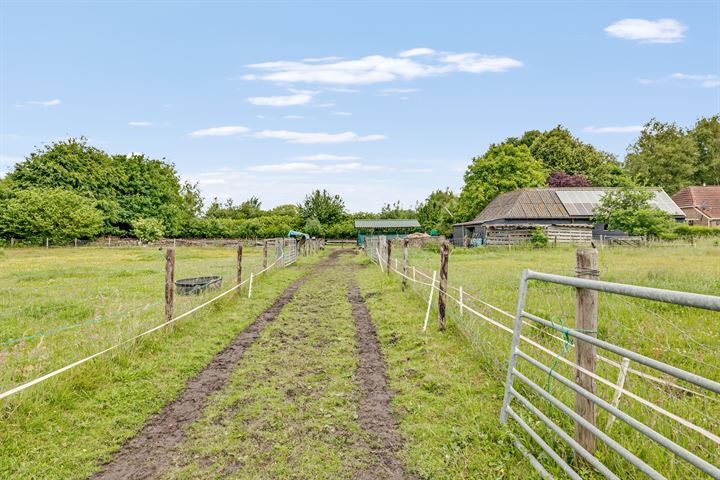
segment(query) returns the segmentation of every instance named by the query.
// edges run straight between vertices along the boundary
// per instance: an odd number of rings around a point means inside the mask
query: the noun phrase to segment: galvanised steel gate
[[[562,401],[518,370],[518,359],[570,390],[613,416],[644,436],[647,440],[666,449],[674,456],[688,463],[697,475],[706,474],[713,478],[720,478],[720,469],[695,453],[690,451],[616,406],[564,376],[527,353],[520,345],[523,325],[543,326],[575,340],[633,361],[655,371],[696,386],[703,396],[720,394],[720,383],[596,338],[592,333],[566,327],[526,311],[527,284],[532,280],[582,289],[720,312],[720,297],[651,288],[543,273],[525,270],[521,277],[511,350],[506,379],[506,385],[500,420],[504,424],[513,419],[570,478],[581,479],[579,473],[546,440],[545,432],[538,432],[530,425],[542,423],[573,449],[575,453],[606,478],[619,479],[618,475],[562,428],[532,401],[542,398],[544,406],[549,405],[573,420],[576,426],[584,429],[648,477],[660,480],[665,477],[619,442]],[[685,426],[703,434],[719,450],[718,435],[670,413],[670,418],[680,426]],[[525,451],[535,469],[545,478],[553,478],[533,454]],[[527,422],[516,410],[516,405],[522,406],[537,421]],[[575,364],[575,376],[593,374]],[[519,390],[531,393],[524,395]],[[635,451],[640,445],[633,445]],[[516,442],[519,449],[524,447]]]

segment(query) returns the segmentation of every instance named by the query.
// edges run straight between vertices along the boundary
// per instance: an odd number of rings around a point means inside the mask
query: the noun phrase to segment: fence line
[[[565,358],[559,354],[550,350],[529,338],[523,335],[518,335],[520,340],[534,347],[558,361],[600,382],[615,391],[615,397],[617,400],[613,400],[613,404],[608,404],[614,413],[621,412],[616,407],[620,395],[625,395],[642,405],[649,408],[663,416],[701,435],[715,444],[720,445],[720,436],[680,416],[675,414],[652,402],[624,388],[624,382],[620,382],[614,383],[597,374],[593,371],[587,369]],[[466,296],[501,314],[509,318],[516,319],[516,316],[504,310],[475,297],[462,287],[447,286],[446,290],[454,290],[460,293],[464,297],[459,299],[445,291],[445,295],[455,302],[462,309],[506,332],[512,334],[514,330],[469,306],[463,301]],[[436,285],[436,281],[416,267],[412,265],[413,275],[411,276],[391,267],[391,271],[395,273],[404,279],[430,288],[430,298],[428,304],[428,312],[432,299],[433,290],[441,291],[440,287]],[[693,389],[691,389],[645,373],[638,370],[630,369],[626,369],[625,371],[664,385],[679,389],[717,402],[717,399],[706,395]],[[710,471],[716,473],[719,471],[715,467],[668,440],[669,444],[682,450],[688,453],[692,461],[690,463],[706,472]],[[544,331],[523,318],[521,323],[525,325],[530,325],[538,331],[547,334],[556,340],[567,343],[565,339]],[[381,269],[385,259],[382,255],[379,249],[376,249],[376,256],[370,255],[371,261],[378,264]],[[624,367],[619,363],[598,354],[597,358],[611,366],[621,369]],[[706,296],[700,296],[691,294],[692,300],[687,300],[694,303],[711,301],[716,302],[716,299],[710,299]],[[416,275],[422,276],[430,279],[432,283],[426,282],[416,279]],[[509,415],[515,418],[516,414],[508,406],[507,411]],[[653,473],[658,474],[648,466],[649,470],[642,470],[654,477]],[[521,396],[515,395],[515,392],[511,391],[511,396],[520,400],[523,404]],[[551,369],[549,374],[556,373],[552,377],[560,376]],[[663,295],[667,295],[670,291],[662,291]],[[602,473],[606,473],[606,469],[599,469]],[[423,330],[424,331],[428,316],[427,314]],[[697,447],[707,452],[707,450],[698,445]],[[675,433],[681,433],[678,431],[671,427]],[[572,278],[573,282],[579,279]],[[613,287],[607,287],[603,286],[603,288],[615,288]],[[620,446],[615,441],[614,445]],[[529,315],[524,312],[526,318]],[[597,341],[603,344],[607,342]],[[635,420],[631,416],[630,420]],[[674,454],[676,450],[671,450]],[[550,277],[559,277],[550,275]],[[617,478],[609,476],[608,478]],[[409,264],[406,268],[410,268]],[[606,284],[609,282],[602,282]]]
[[[223,297],[241,287],[250,281],[249,278],[236,284],[223,292],[203,303],[181,314],[143,332],[128,339],[124,340],[101,351],[91,355],[58,369],[6,391],[0,394],[0,400],[4,399],[42,382],[49,379],[107,353],[178,321],[213,303]],[[253,275],[260,276],[279,264],[280,260],[284,260],[284,252],[274,260],[274,262]],[[294,258],[291,264],[295,262]]]

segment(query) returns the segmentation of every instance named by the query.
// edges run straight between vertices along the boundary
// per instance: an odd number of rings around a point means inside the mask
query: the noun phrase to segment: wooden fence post
[[[440,331],[444,331],[446,326],[446,300],[447,284],[448,268],[449,246],[448,242],[443,242],[441,246],[440,267],[440,274],[438,296],[438,319]]]
[[[238,244],[237,253],[237,284],[240,284],[242,280],[242,264],[243,246],[242,241]]]
[[[403,241],[403,266],[402,273],[403,271],[402,286],[402,290],[405,291],[407,287],[408,261],[409,263],[409,239],[405,238]]]
[[[77,248],[78,240],[76,237],[74,240],[74,247]]]
[[[253,272],[251,272],[249,282],[248,294],[248,298],[251,298],[252,294],[253,280],[254,277]]]
[[[175,255],[175,249],[167,249],[166,254],[165,285],[165,311],[166,321],[170,321],[173,317],[174,303],[174,277]]]
[[[576,295],[576,329],[585,334],[593,337],[597,337],[598,315],[598,291],[578,288]],[[598,265],[598,252],[594,249],[578,249],[576,253],[576,276],[580,278],[597,280],[599,276]],[[575,338],[575,364],[586,370],[595,373],[596,367],[596,346]],[[594,426],[595,424],[595,407],[593,403],[580,394],[575,394],[575,411]],[[575,440],[590,453],[594,454],[596,447],[596,438],[591,432],[576,422],[575,427]],[[576,384],[582,388],[594,394],[596,389],[595,380],[590,376],[575,368],[574,376]],[[581,462],[581,457],[576,453],[576,461]]]
[[[111,239],[109,235],[108,237],[108,247],[112,246],[111,245]]]
[[[392,243],[391,239],[387,239],[386,242],[386,268],[388,276],[391,272],[391,261]]]
[[[268,264],[268,241],[264,239],[263,248],[263,269],[266,269]]]
[[[49,249],[49,238],[46,237],[46,249]]]

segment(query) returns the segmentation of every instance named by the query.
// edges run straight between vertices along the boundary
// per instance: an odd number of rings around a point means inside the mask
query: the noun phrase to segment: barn
[[[711,227],[720,227],[720,186],[689,186],[676,193],[672,197],[673,200],[685,214],[689,225],[697,225]]]
[[[453,225],[453,242],[459,245],[477,245],[481,244],[494,245],[515,244],[529,241],[533,231],[539,227],[543,229],[552,242],[559,244],[588,244],[593,238],[615,236],[625,236],[623,232],[607,230],[607,225],[595,225],[592,220],[593,212],[600,204],[602,196],[613,189],[597,187],[569,187],[565,188],[527,188],[505,193],[498,196],[472,221]],[[684,221],[685,216],[683,212],[662,189],[651,189],[655,194],[651,204],[673,216],[678,221]]]

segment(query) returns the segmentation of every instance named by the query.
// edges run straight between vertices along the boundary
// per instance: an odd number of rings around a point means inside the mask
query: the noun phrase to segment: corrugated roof
[[[476,224],[505,219],[513,220],[524,219],[563,219],[592,217],[594,211],[600,204],[603,195],[615,188],[591,187],[565,188],[532,188],[517,190],[499,195],[471,222],[466,224]],[[662,189],[653,189],[655,196],[650,203],[668,214],[675,216],[684,216],[683,212]]]
[[[720,218],[720,186],[691,186],[683,189],[672,196],[672,200],[681,208],[694,208],[703,214],[710,218]]]
[[[419,222],[415,219],[365,219],[361,220],[355,220],[355,228],[419,228],[420,226]]]

